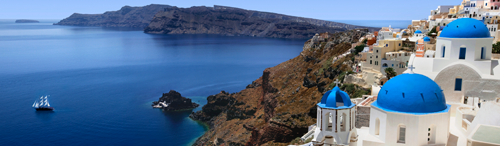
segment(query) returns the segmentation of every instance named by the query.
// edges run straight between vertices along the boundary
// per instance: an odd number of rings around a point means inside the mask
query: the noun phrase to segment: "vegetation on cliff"
[[[331,83],[343,73],[352,71],[351,66],[354,64],[352,60],[352,55],[339,59],[332,63],[332,58],[348,51],[351,47],[351,43],[355,43],[369,31],[365,29],[354,30],[332,34],[326,33],[319,35],[327,37],[317,37],[307,41],[300,55],[288,61],[282,63],[274,67],[264,70],[263,76],[248,85],[246,89],[236,93],[231,93],[222,92],[216,95],[212,95],[207,98],[208,102],[202,110],[190,115],[191,118],[207,123],[211,129],[207,132],[196,141],[194,145],[219,145],[223,144],[228,145],[268,145],[272,144],[285,145],[306,133],[309,126],[315,123],[316,119],[316,104],[320,101],[323,94],[330,89]],[[350,94],[362,94],[356,92],[369,91],[358,86],[345,84],[342,88],[349,90]]]
[[[290,16],[280,14],[247,10],[237,8],[222,6],[207,7],[201,6],[202,7],[181,8],[173,7],[157,13],[149,25],[144,31],[145,33],[168,34],[216,34],[232,36],[249,36],[262,37],[285,38],[310,38],[318,32],[328,32],[333,33],[353,29],[366,27],[357,26],[334,22],[314,19]]]

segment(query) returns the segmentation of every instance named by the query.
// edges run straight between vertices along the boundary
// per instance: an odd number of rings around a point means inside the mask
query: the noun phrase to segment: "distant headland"
[[[39,21],[37,20],[23,19],[19,19],[14,22],[16,23],[39,23]]]
[[[375,32],[378,28],[352,25],[330,21],[299,17],[267,12],[256,11],[224,6],[216,6],[211,7],[199,6],[187,8],[179,8],[174,6],[153,4],[141,7],[135,7],[125,6],[117,11],[109,11],[102,14],[83,14],[75,13],[53,25],[89,26],[112,27],[124,27],[144,29],[144,33],[161,34],[214,34],[230,36],[248,36],[259,37],[282,38],[298,38],[303,39],[313,37],[316,33],[323,32],[335,33],[348,30],[365,28]]]

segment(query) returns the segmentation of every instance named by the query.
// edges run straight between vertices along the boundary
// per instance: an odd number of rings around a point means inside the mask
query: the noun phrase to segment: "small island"
[[[14,22],[16,23],[39,23],[39,21],[37,20],[21,19],[19,19]]]
[[[191,99],[184,97],[182,97],[180,93],[176,91],[172,90],[170,90],[169,93],[163,93],[162,97],[160,97],[158,101],[154,101],[152,105],[154,109],[155,108],[160,108],[164,110],[165,111],[175,111],[188,110],[193,109],[199,106],[199,104],[195,103],[192,102]]]

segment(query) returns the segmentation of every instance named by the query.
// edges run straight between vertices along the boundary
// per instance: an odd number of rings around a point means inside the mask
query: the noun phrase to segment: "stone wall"
[[[356,128],[367,127],[369,127],[370,113],[370,107],[366,106],[357,106],[356,120],[355,124]]]
[[[500,59],[500,54],[494,53],[493,53],[491,58],[494,59]]]

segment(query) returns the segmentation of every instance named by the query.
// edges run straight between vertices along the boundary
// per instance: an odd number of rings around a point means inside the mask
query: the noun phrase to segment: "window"
[[[377,53],[380,51],[376,50],[376,54]]]
[[[381,66],[383,67],[387,67],[389,66],[385,63]]]
[[[399,131],[397,143],[401,143],[405,144],[405,139],[406,129],[405,125],[399,125],[398,131]]]
[[[485,59],[484,56],[484,49],[486,48],[482,47],[481,50],[481,59]]]
[[[370,60],[370,64],[372,64],[372,60]]]
[[[460,50],[459,59],[465,59],[466,55],[466,48],[465,47],[461,47]]]
[[[345,113],[342,113],[342,116],[340,117],[341,119],[340,128],[341,132],[345,132],[346,131],[346,127],[347,121],[346,122],[347,117]]]
[[[375,57],[378,58],[378,55]]]
[[[462,85],[462,78],[456,78],[455,83],[455,91],[461,91]]]
[[[486,6],[489,4],[485,3],[485,7]]]
[[[386,44],[386,47],[388,47],[388,44]]]
[[[401,46],[401,43],[399,43],[399,46]]]
[[[392,64],[392,67],[394,67],[394,64]]]
[[[380,122],[379,118],[376,118],[375,125],[375,135],[377,135],[378,136],[380,132]]]
[[[445,46],[443,46],[442,49],[442,58],[446,57],[445,56]]]

